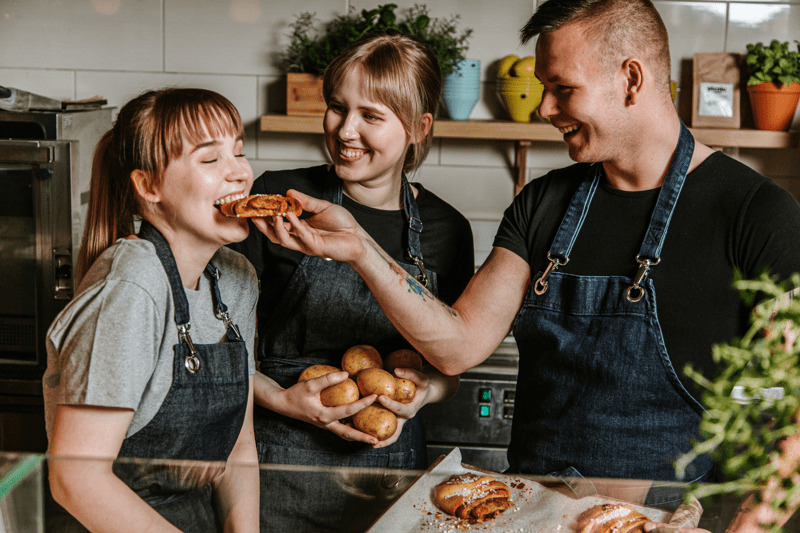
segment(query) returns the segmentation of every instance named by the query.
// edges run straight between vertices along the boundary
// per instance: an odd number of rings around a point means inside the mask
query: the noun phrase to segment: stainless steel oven
[[[454,447],[459,447],[464,463],[500,473],[508,468],[506,453],[511,434],[511,423],[513,416],[519,357],[517,346],[512,336],[508,336],[496,351],[485,362],[462,374],[459,390],[449,402],[426,405],[420,412],[426,431],[428,458],[431,462],[440,455],[449,453]]]
[[[41,380],[46,364],[45,334],[52,320],[71,298],[74,290],[73,270],[76,264],[88,196],[92,156],[95,146],[102,134],[111,127],[111,108],[63,112],[0,112],[0,451],[45,451]]]

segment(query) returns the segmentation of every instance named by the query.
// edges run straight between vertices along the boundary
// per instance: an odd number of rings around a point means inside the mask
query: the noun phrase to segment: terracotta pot
[[[756,128],[761,130],[784,131],[789,129],[800,98],[800,83],[779,86],[774,83],[768,82],[757,85],[747,87]]]
[[[303,73],[287,73],[287,115],[323,116],[327,107],[323,97],[322,86],[322,76],[318,75]]]

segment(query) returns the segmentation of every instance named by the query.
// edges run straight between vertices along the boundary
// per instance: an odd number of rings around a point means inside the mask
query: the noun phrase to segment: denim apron
[[[306,255],[302,259],[269,316],[260,318],[268,323],[259,341],[260,371],[286,388],[295,384],[304,369],[317,363],[341,367],[341,358],[348,348],[361,344],[373,345],[383,355],[409,345],[387,318],[362,279],[347,263]],[[326,473],[319,470],[315,472],[295,472],[261,471],[261,531],[365,531],[382,507],[376,501],[396,496],[396,477],[362,475],[342,476],[331,470]],[[378,450],[365,443],[347,441],[328,431],[256,406],[254,417],[259,463],[338,467],[401,469],[427,469],[426,441],[421,421],[416,417],[407,421],[397,442]],[[408,252],[414,264],[400,263],[401,267],[425,284],[432,293],[437,294],[437,277],[435,272],[425,269],[420,244],[422,225],[412,189],[403,175],[402,189],[405,218],[408,222]],[[322,198],[338,205],[342,204],[342,182],[334,172],[328,172]]]
[[[694,147],[694,139],[682,122],[678,145],[663,184],[638,256],[639,268],[635,279],[621,276],[581,276],[557,272],[558,267],[566,264],[601,178],[602,164],[594,164],[572,199],[548,253],[549,266],[534,277],[512,330],[521,352],[530,356],[521,357],[509,456],[511,471],[543,475],[567,471],[589,477],[676,480],[674,461],[691,449],[691,440],[698,437],[697,428],[703,408],[681,384],[666,349],[657,314],[655,286],[647,273],[662,260],[660,255],[671,217],[686,177]],[[703,455],[689,465],[684,480],[698,479],[710,471],[714,462]]]

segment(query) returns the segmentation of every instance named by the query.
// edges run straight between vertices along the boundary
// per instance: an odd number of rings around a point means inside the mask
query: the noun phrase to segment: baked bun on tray
[[[219,205],[218,207],[223,214],[229,217],[259,217],[282,216],[288,213],[293,213],[299,217],[302,212],[302,206],[299,201],[293,198],[279,195],[265,194],[254,194],[234,201]]]
[[[629,505],[623,504],[609,504],[595,506],[582,513],[579,518],[578,533],[642,533],[644,524],[650,521],[648,517],[642,514]]]
[[[447,513],[458,518],[473,520],[480,522],[491,520],[504,511],[515,506],[509,499],[510,491],[508,486],[492,477],[485,475],[481,476],[470,472],[465,474],[453,476],[434,488],[434,498],[437,505]]]

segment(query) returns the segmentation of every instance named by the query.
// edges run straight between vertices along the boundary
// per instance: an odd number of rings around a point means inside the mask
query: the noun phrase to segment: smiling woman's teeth
[[[574,125],[565,127],[561,128],[558,128],[561,133],[563,134],[567,134],[576,131],[580,128],[580,125]]]
[[[338,151],[341,158],[349,160],[356,160],[360,158],[368,152],[365,150],[356,150],[350,149],[342,148]]]

